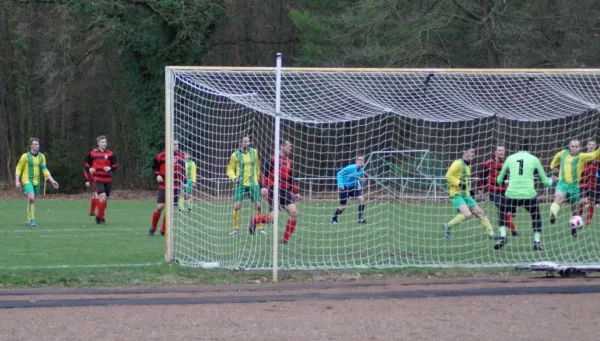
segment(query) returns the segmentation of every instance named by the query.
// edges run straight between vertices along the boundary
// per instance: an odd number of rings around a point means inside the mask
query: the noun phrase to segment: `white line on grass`
[[[132,234],[130,233],[126,234],[122,234],[115,232],[111,233],[105,233],[83,234],[45,234],[43,235],[35,233],[18,235],[14,235],[7,238],[29,238],[33,237],[38,236],[45,238],[52,238],[75,237],[86,237],[109,236],[128,236],[145,235],[145,233],[136,233]]]
[[[77,229],[46,229],[40,228],[30,229],[8,230],[0,230],[0,233],[4,233],[9,232],[13,233],[34,232],[45,232],[49,233],[66,232],[76,232],[74,231],[81,232],[100,232],[109,230],[120,231],[129,231],[134,230],[147,231],[147,229],[141,228],[106,228],[106,227],[95,229],[97,228],[91,228],[84,227]]]
[[[37,266],[24,266],[4,267],[0,268],[0,269],[5,270],[28,270],[51,269],[58,269],[81,268],[105,268],[116,267],[120,268],[127,267],[138,267],[153,266],[158,265],[165,264],[163,261],[158,263],[143,263],[121,264],[99,264],[77,265],[65,265],[67,264],[59,265]]]

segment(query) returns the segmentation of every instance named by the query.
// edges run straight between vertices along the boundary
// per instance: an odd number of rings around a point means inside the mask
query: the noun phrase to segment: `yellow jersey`
[[[470,197],[470,185],[471,169],[470,165],[466,163],[463,159],[458,159],[453,162],[449,168],[446,174],[446,178],[448,183],[449,189],[449,196],[452,197],[458,194],[462,194]],[[465,184],[465,190],[461,189],[461,183]]]
[[[45,156],[41,153],[33,154],[29,152],[22,154],[19,160],[16,167],[16,176],[21,178],[21,182],[23,185],[27,184],[31,184],[37,187],[40,183],[40,176],[42,173],[46,179],[50,174],[49,170],[47,169],[46,160]]]
[[[234,152],[231,156],[227,168],[227,176],[233,181],[239,178],[241,185],[245,186],[258,185],[259,181],[260,168],[258,152],[255,148],[249,148],[247,152],[243,152],[239,149]]]
[[[586,163],[600,158],[600,148],[595,151],[590,153],[580,153],[574,156],[570,154],[568,150],[564,150],[557,153],[551,162],[550,169],[553,169],[560,165],[559,179],[568,183],[579,183],[584,167]]]
[[[189,160],[185,162],[185,167],[187,182],[190,183],[195,183],[197,179],[197,168],[196,164],[193,160]]]

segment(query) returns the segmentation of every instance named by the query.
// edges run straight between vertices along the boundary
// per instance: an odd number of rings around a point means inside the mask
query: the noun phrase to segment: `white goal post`
[[[490,267],[521,266],[546,261],[563,264],[600,264],[600,219],[595,216],[592,228],[584,228],[576,239],[571,237],[567,225],[570,210],[563,205],[556,225],[548,224],[548,209],[555,190],[539,188],[542,207],[544,252],[533,251],[531,221],[526,211],[518,211],[514,219],[520,234],[500,251],[493,250],[493,244],[483,232],[477,219],[472,219],[454,227],[452,239],[445,240],[441,226],[457,214],[449,200],[445,174],[451,162],[461,157],[464,146],[469,143],[476,149],[476,156],[472,163],[472,187],[478,187],[483,163],[492,157],[496,144],[503,143],[509,153],[515,152],[520,138],[527,137],[532,141],[532,153],[539,157],[547,172],[553,155],[566,148],[570,139],[580,139],[583,149],[588,140],[600,135],[600,70],[556,69],[355,69],[283,67],[279,64],[271,68],[213,67],[166,67],[166,153],[173,154],[171,141],[178,140],[181,148],[196,163],[198,178],[182,209],[174,205],[173,160],[168,159],[166,212],[169,222],[165,258],[185,266],[214,267],[233,269],[272,269],[276,280],[278,269],[318,269],[412,267]],[[264,224],[264,233],[248,234],[248,224],[250,217],[258,215],[246,192],[239,211],[234,212],[235,184],[226,176],[226,167],[243,136],[248,136],[258,155],[261,169],[278,151],[282,141],[290,141],[293,174],[300,196],[296,228],[287,244],[280,244],[291,216],[279,207],[276,224]],[[351,198],[336,225],[330,220],[340,205],[335,174],[343,167],[353,163],[358,155],[365,155],[363,187],[365,224],[358,224],[359,202]],[[485,192],[476,198],[489,217],[494,230],[498,229],[497,210]],[[261,203],[263,215],[270,210],[264,197]],[[240,223],[234,234],[235,214]]]

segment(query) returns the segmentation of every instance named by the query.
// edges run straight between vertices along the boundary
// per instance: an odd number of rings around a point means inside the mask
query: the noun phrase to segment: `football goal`
[[[477,188],[483,164],[492,157],[496,144],[503,143],[509,154],[516,151],[519,138],[529,137],[533,145],[531,152],[539,157],[547,171],[554,154],[565,149],[572,138],[580,140],[584,152],[587,141],[600,135],[600,70],[566,70],[378,69],[330,69],[282,67],[282,57],[278,55],[276,67],[250,68],[220,67],[166,67],[166,127],[167,153],[173,153],[171,141],[178,140],[181,150],[189,154],[197,166],[197,180],[184,211],[173,205],[173,183],[168,183],[168,215],[170,223],[166,243],[166,259],[187,266],[253,269],[305,269],[375,268],[396,267],[509,267],[547,261],[562,264],[598,264],[600,260],[600,218],[596,217],[573,239],[568,226],[570,209],[563,207],[554,226],[547,221],[554,190],[538,188],[543,221],[543,251],[533,251],[531,221],[526,211],[518,211],[513,219],[521,236],[509,238],[509,244],[497,252],[475,218],[454,227],[452,239],[445,240],[441,225],[457,215],[448,197],[446,173],[452,161],[462,157],[463,146],[470,143],[477,151],[472,163],[471,187]],[[351,196],[336,225],[331,218],[340,206],[336,173],[362,155],[365,159],[360,187],[363,198],[365,224],[359,222],[359,201]],[[249,234],[249,218],[269,213],[269,199],[259,195],[253,186],[261,177],[256,166],[265,178],[272,174],[274,198],[283,195],[285,206],[273,205],[273,220]],[[485,191],[475,197],[497,231],[498,212]],[[298,195],[283,187],[288,186],[287,171],[291,168]],[[291,223],[294,219],[295,229],[285,245],[280,243]],[[227,169],[231,161],[235,177],[230,179]],[[295,204],[297,216],[289,214],[290,204]],[[167,179],[173,179],[173,167],[168,167]]]

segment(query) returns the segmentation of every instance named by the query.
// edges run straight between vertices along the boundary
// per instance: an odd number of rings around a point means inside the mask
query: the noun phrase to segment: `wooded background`
[[[118,188],[150,188],[153,183],[149,175],[152,158],[164,136],[164,65],[183,65],[272,66],[276,52],[284,52],[287,66],[522,68],[567,68],[600,67],[600,2],[593,0],[559,0],[537,1],[512,0],[149,0],[8,0],[0,3],[0,182],[12,184],[16,159],[24,151],[29,137],[40,137],[42,151],[49,155],[50,168],[67,192],[82,191],[82,158],[95,144],[95,137],[102,134],[109,136],[109,147],[115,150],[122,166],[115,183]]]

